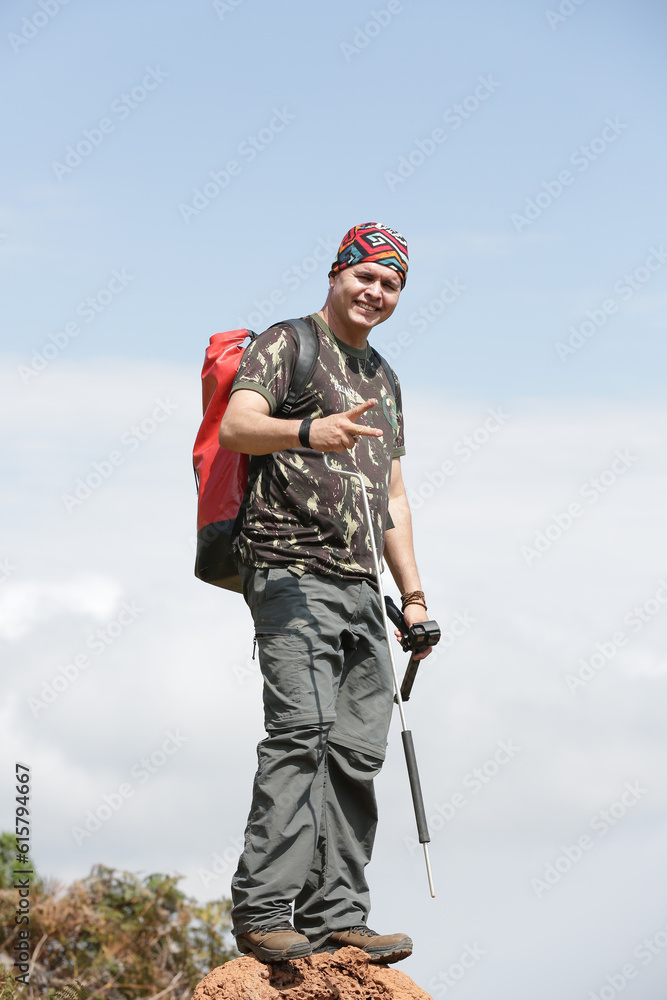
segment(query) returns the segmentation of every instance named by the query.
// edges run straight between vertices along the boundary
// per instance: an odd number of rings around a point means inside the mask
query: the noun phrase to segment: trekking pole
[[[423,847],[430,892],[432,898],[436,898],[428,849],[430,838],[411,731],[407,727],[397,670],[394,659],[392,638],[383,592],[380,567],[365,483],[360,473],[341,469],[331,465],[328,460],[328,453],[324,453],[325,464],[331,471],[357,479],[360,484],[371,544],[375,573],[379,592],[381,608],[395,691],[395,700],[398,706],[401,724],[401,732],[419,839]]]

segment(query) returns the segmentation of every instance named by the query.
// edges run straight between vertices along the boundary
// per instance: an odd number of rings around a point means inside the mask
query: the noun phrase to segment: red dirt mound
[[[324,953],[277,964],[268,965],[248,956],[231,961],[215,969],[200,982],[193,995],[193,1000],[432,1000],[429,994],[418,987],[407,975],[389,966],[372,963],[364,952],[357,948],[346,947],[333,954]]]

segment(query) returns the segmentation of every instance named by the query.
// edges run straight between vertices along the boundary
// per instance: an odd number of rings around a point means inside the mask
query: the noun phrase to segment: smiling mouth
[[[355,304],[365,312],[374,312],[379,311],[378,308],[367,303],[355,299]]]

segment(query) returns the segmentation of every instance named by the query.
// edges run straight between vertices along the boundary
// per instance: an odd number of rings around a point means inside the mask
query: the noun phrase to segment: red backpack
[[[218,442],[220,422],[226,410],[233,381],[237,372],[246,338],[253,340],[258,336],[250,330],[240,329],[213,335],[207,348],[202,373],[202,392],[203,418],[193,449],[193,463],[198,492],[197,547],[194,574],[203,581],[232,591],[241,592],[241,581],[232,551],[232,543],[248,484],[248,456],[221,448]],[[279,326],[290,325],[296,334],[299,354],[286,399],[276,416],[287,417],[312,376],[319,354],[319,340],[311,326],[302,319],[293,319]]]

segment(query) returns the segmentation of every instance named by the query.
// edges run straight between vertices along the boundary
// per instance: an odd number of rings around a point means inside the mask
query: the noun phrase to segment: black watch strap
[[[304,418],[299,429],[299,441],[304,448],[311,448],[309,437],[310,431],[310,427],[312,423],[312,418]]]

